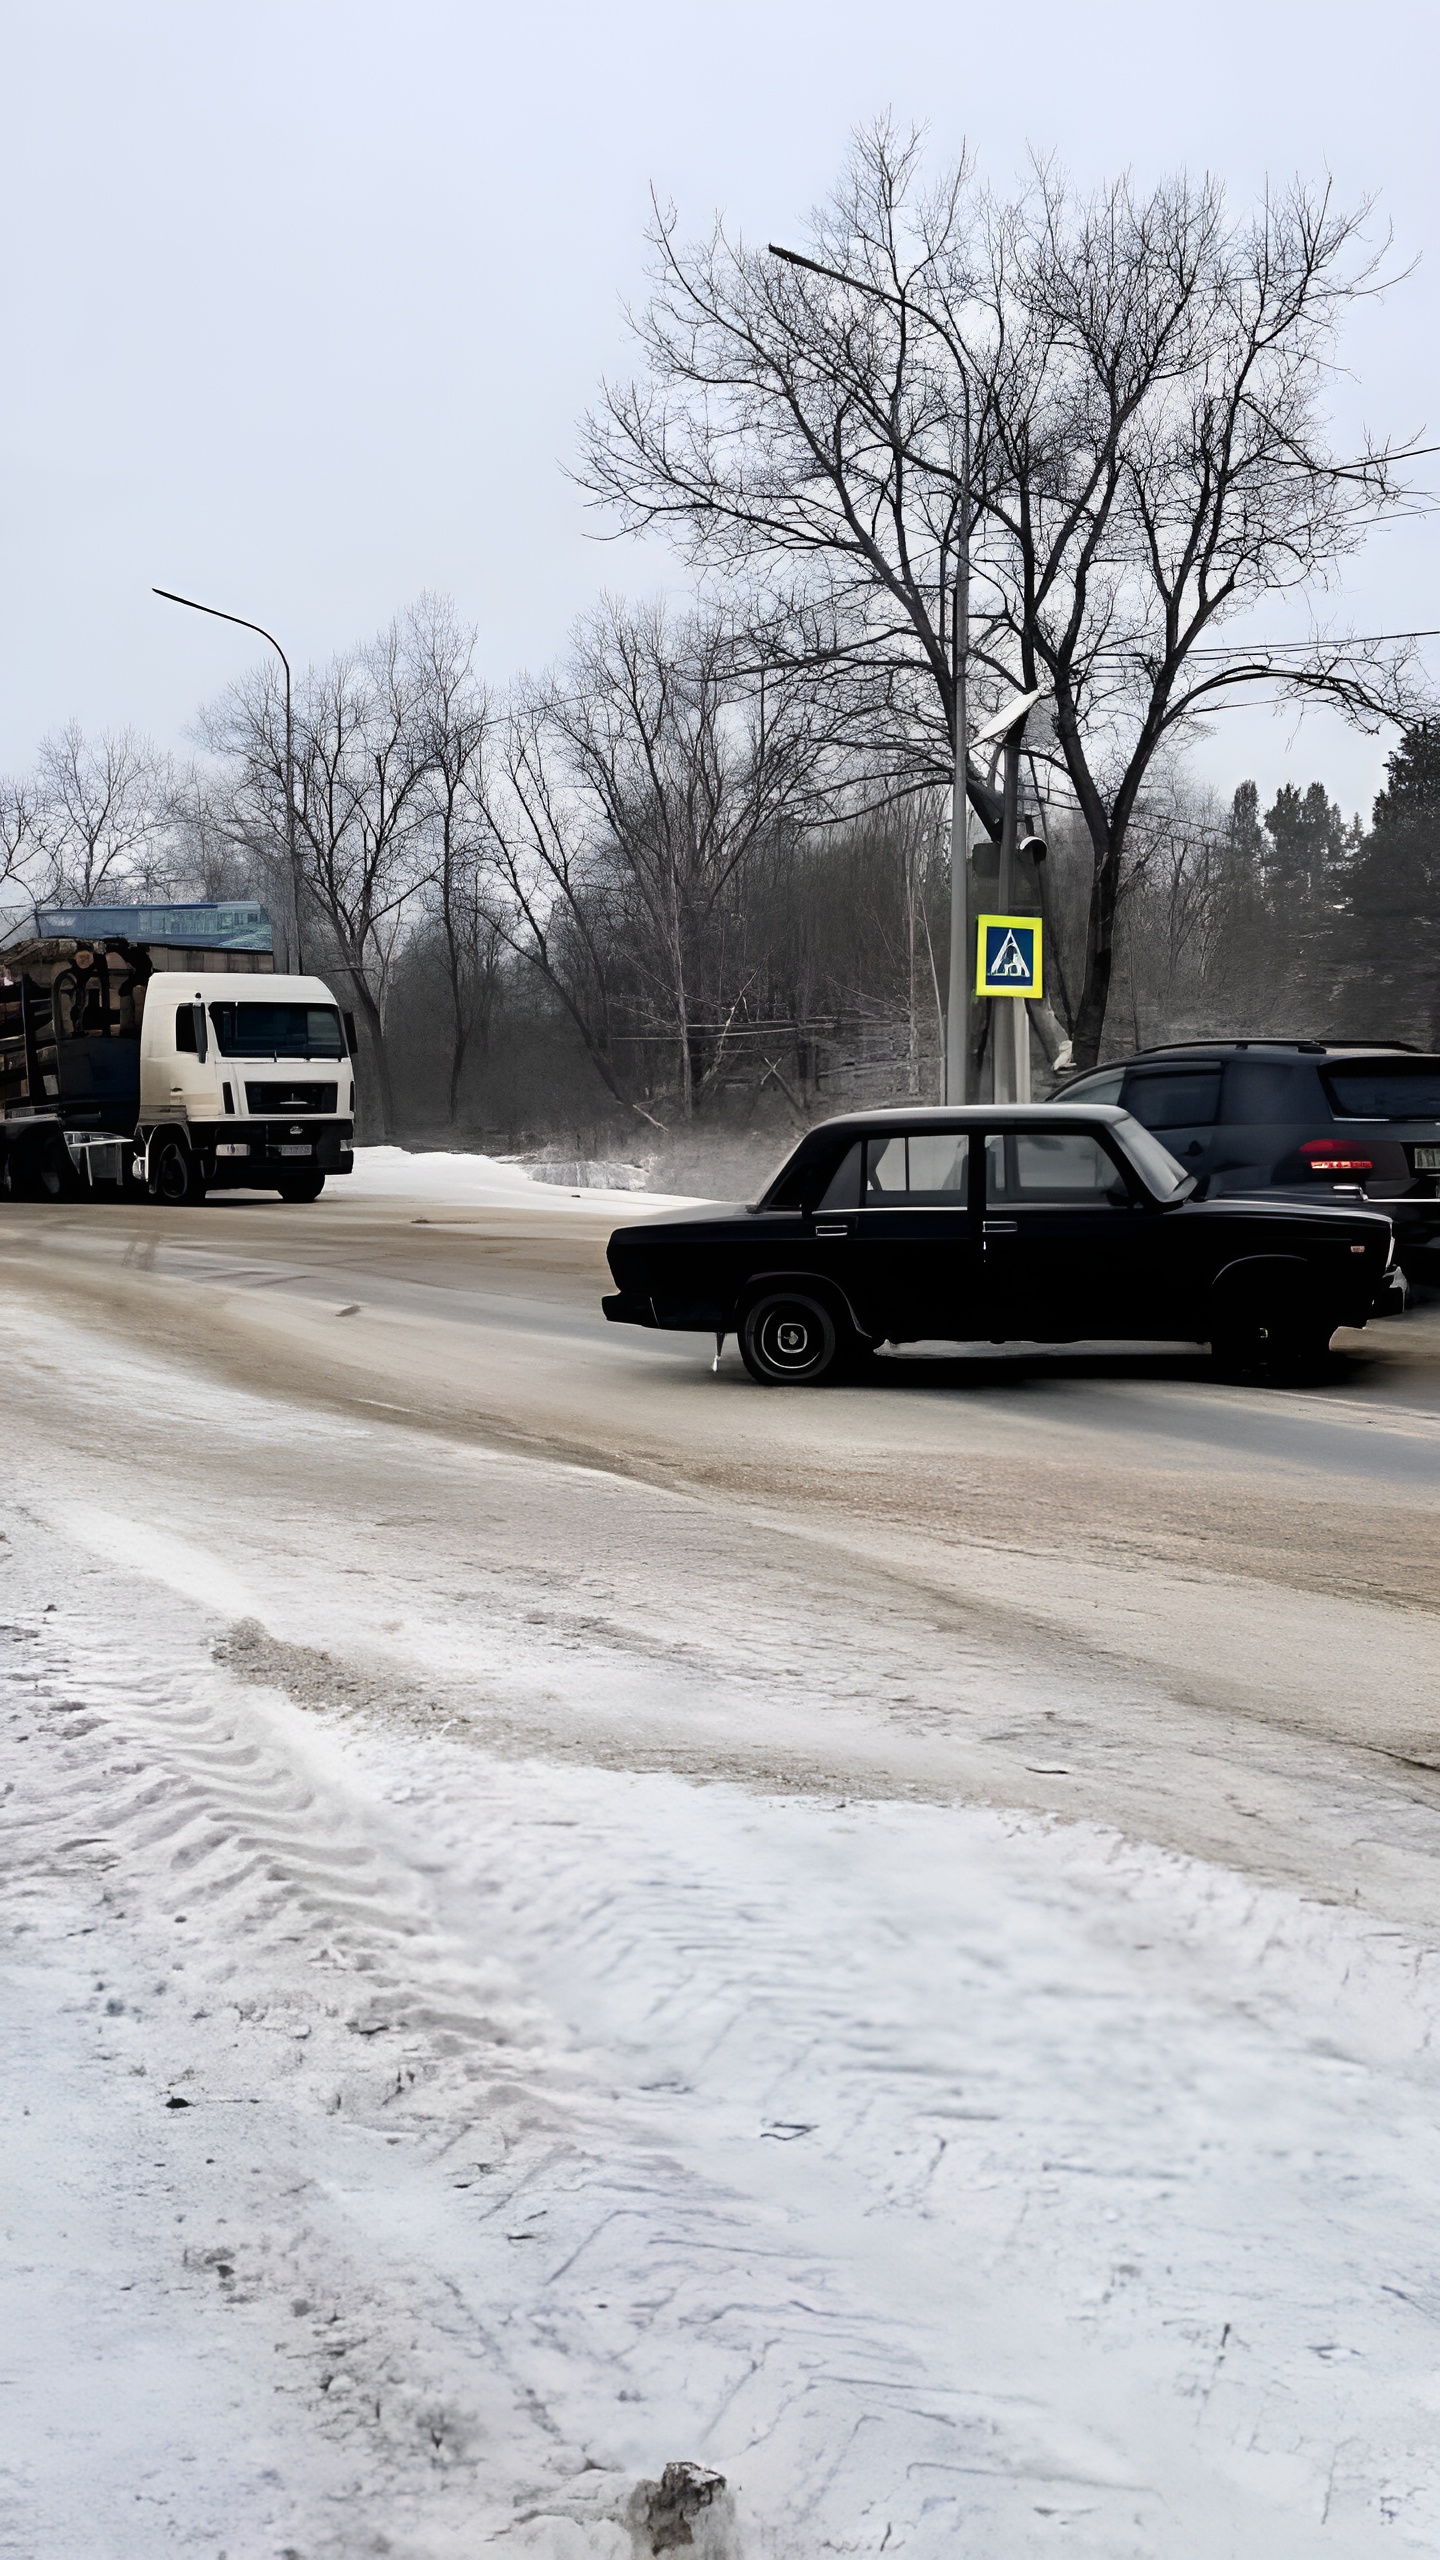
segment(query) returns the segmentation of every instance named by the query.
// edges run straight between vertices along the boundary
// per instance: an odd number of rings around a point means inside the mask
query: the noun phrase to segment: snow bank
[[[565,1211],[577,1204],[602,1209],[612,1207],[635,1214],[693,1203],[685,1196],[588,1187],[571,1191],[548,1181],[534,1181],[522,1165],[479,1154],[435,1150],[415,1153],[400,1147],[378,1145],[356,1148],[354,1170],[337,1189],[341,1196],[419,1200],[459,1207],[510,1207]]]

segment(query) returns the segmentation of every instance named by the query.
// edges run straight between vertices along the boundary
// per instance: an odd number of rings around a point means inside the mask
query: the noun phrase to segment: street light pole
[[[953,615],[953,770],[951,827],[950,934],[943,1100],[954,1106],[970,1100],[970,964],[967,765],[971,471],[969,396],[966,383],[960,519],[958,524]]]
[[[256,623],[156,586],[151,591],[162,598],[254,632],[275,649],[284,670],[285,706],[285,776],[287,853],[292,909],[292,928],[296,971],[303,973],[304,968],[295,802],[292,682],[289,658],[273,634]]]

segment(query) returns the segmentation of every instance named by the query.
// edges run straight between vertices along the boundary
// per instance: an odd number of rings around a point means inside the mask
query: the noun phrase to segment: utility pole
[[[996,1102],[1028,1103],[1031,1098],[1028,1008],[1022,999],[996,998],[992,1006],[995,1094]],[[1011,914],[1015,905],[1020,761],[1025,716],[1023,712],[1005,734],[1003,768],[1003,807],[997,903],[1002,914]]]
[[[964,1104],[970,1100],[970,1008],[971,936],[969,918],[969,808],[967,782],[968,718],[969,597],[971,518],[971,469],[969,391],[966,382],[961,496],[957,540],[953,613],[953,768],[951,828],[950,935],[943,1098],[948,1105]]]
[[[1041,697],[1040,687],[1017,696],[975,735],[973,747],[994,743],[997,754],[1003,753],[1002,821],[996,898],[998,911],[1003,915],[1011,913],[1017,885],[1019,779],[1023,732],[1029,714]],[[998,997],[991,999],[990,1020],[995,1102],[1030,1101],[1029,1008],[1021,998]]]
[[[294,779],[294,753],[292,683],[289,660],[279,641],[266,628],[246,619],[157,587],[151,591],[162,598],[249,630],[264,638],[276,651],[284,671],[285,705],[285,779],[287,855],[292,914],[291,921],[295,971],[304,974],[304,965]]]

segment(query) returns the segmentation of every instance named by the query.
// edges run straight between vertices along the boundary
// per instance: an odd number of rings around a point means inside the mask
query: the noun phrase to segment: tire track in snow
[[[1011,2507],[1018,2478],[1060,2479],[1107,2508],[1154,2504],[1101,2437],[1046,2441],[1048,2423],[928,2373],[904,2312],[856,2299],[827,2253],[797,2247],[783,2214],[685,2170],[654,2120],[609,2098],[607,2057],[588,2055],[432,1915],[423,1886],[314,1775],[301,1721],[203,1662],[172,1671],[151,1621],[143,1675],[116,1666],[116,1647],[49,1619],[18,1645],[28,1715],[53,1720],[56,1787],[30,1804],[26,1869],[38,1882],[82,1798],[112,1945],[141,1921],[152,1939],[184,1916],[191,1984],[203,1997],[187,2028],[129,2003],[102,2030],[116,2060],[144,2045],[152,2077],[202,2122],[226,2109],[241,2145],[265,2068],[296,2121],[264,2162],[264,2239],[211,2222],[186,2247],[185,2282],[222,2288],[227,2312],[278,2332],[286,2298],[330,2306],[282,2343],[288,2383],[320,2437],[360,2456],[387,2517],[416,2516],[420,2550],[447,2550],[428,2473],[465,2482],[490,2528],[518,2500],[537,2532],[583,2531],[582,2551],[604,2551],[634,2474],[719,2448],[753,2486],[750,2549],[777,2554],[868,2547],[907,2515],[903,2548],[937,2555],[950,2546],[956,2504],[902,2488],[907,2470],[963,2476],[975,2525]],[[858,2453],[880,2426],[888,2442],[883,2520]],[[1106,2554],[1141,2554],[1146,2539],[1114,2517]],[[60,1696],[87,1702],[89,1731],[67,1734]],[[318,2116],[334,2157],[317,2181],[312,2151]],[[194,2038],[225,2003],[225,2034]],[[296,1988],[301,1969],[324,1987],[319,1999]]]

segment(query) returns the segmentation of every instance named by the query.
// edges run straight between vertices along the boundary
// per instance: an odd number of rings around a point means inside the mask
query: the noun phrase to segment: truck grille
[[[334,1113],[337,1106],[337,1085],[333,1083],[247,1083],[245,1089],[247,1109],[251,1114],[284,1114],[310,1112]]]

